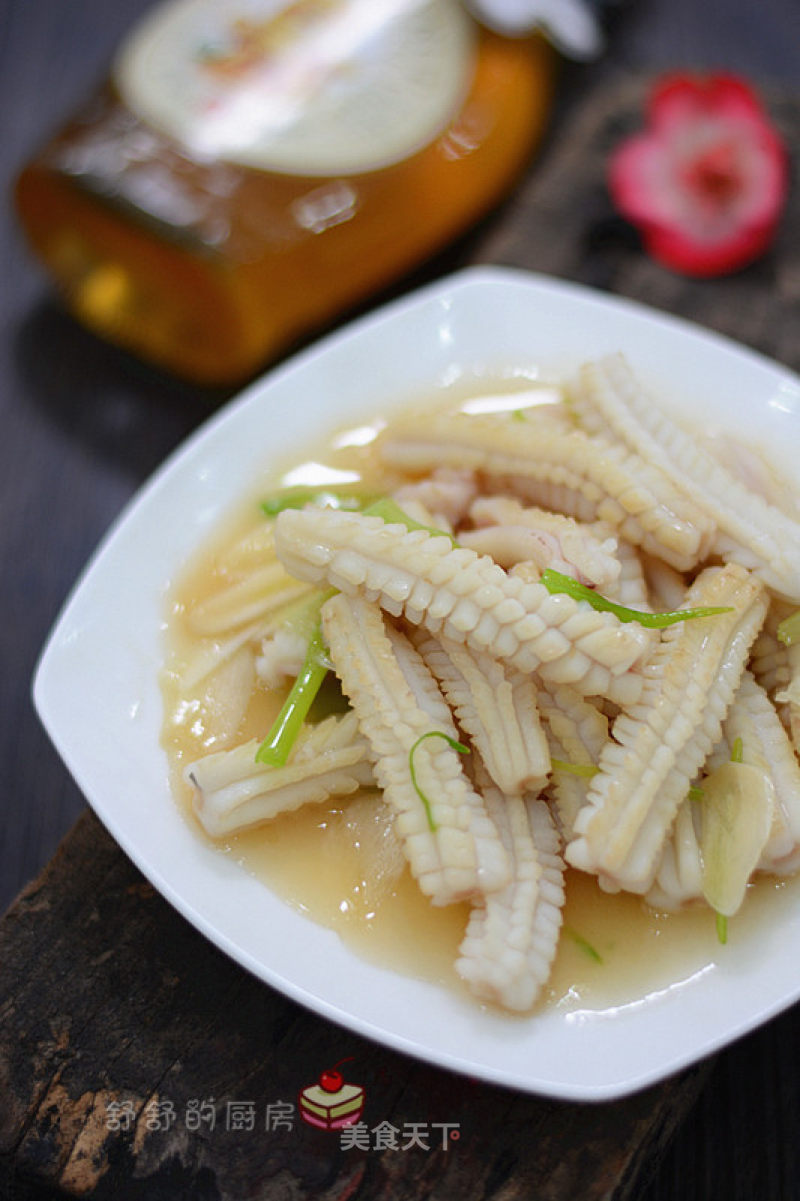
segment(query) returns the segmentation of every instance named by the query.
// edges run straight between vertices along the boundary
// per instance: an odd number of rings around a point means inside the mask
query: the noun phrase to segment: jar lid
[[[222,5],[216,0],[167,0],[148,15],[125,40],[115,65],[115,79],[125,104],[143,120],[175,139],[196,159],[227,161],[283,173],[324,176],[365,172],[400,161],[432,141],[459,109],[473,78],[475,48],[475,25],[457,0],[242,0]]]

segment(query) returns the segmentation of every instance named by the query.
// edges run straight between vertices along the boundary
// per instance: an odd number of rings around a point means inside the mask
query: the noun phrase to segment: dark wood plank
[[[152,890],[91,814],[81,819],[44,872],[0,923],[0,1015],[0,1196],[36,1186],[57,1188],[63,1197],[91,1197],[99,1201],[189,1197],[239,1201],[257,1189],[260,1199],[435,1197],[464,1199],[622,1201],[636,1195],[637,1182],[696,1096],[708,1070],[707,1064],[629,1099],[606,1105],[571,1105],[537,1099],[428,1067],[322,1021],[249,976],[220,954]],[[336,1133],[316,1130],[295,1119],[287,1126],[267,1131],[267,1106],[294,1101],[299,1090],[342,1056],[352,1056],[351,1076],[366,1088],[366,1147],[344,1147]],[[186,1117],[192,1101],[213,1099],[216,1128],[187,1129]],[[374,1128],[385,1121],[397,1128],[398,1148],[378,1149]],[[234,1105],[251,1104],[255,1129],[234,1130]],[[130,1129],[114,1129],[114,1107],[126,1103],[134,1118]],[[428,1147],[402,1150],[415,1123]],[[441,1125],[457,1124],[455,1139]]]

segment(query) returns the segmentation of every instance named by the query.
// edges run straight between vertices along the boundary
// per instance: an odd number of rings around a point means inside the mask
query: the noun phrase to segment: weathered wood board
[[[92,814],[81,819],[43,875],[27,889],[0,925],[2,975],[0,1055],[0,1195],[35,1199],[44,1185],[57,1187],[59,1196],[129,1201],[184,1198],[200,1201],[421,1197],[552,1201],[625,1199],[696,1095],[706,1070],[703,1066],[632,1098],[599,1106],[548,1102],[432,1068],[373,1044],[305,1011],[245,973],[208,943],[147,885]],[[361,1145],[344,1146],[348,1136],[307,1126],[288,1110],[300,1090],[343,1056],[353,1056],[348,1074],[366,1089]]]

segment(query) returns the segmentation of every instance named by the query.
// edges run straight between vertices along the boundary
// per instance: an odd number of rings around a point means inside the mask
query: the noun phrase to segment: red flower
[[[641,230],[648,252],[667,266],[690,276],[711,276],[732,271],[756,259],[770,245],[785,199],[787,187],[786,157],[782,143],[751,87],[732,75],[720,74],[702,79],[674,73],[656,85],[649,100],[647,129],[624,142],[610,159],[610,189],[619,211]]]

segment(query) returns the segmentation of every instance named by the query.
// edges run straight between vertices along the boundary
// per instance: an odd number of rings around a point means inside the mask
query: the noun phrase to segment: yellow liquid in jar
[[[16,207],[27,237],[76,317],[102,336],[179,375],[209,386],[235,383],[380,288],[384,288],[468,228],[502,197],[524,166],[544,128],[550,104],[555,55],[543,38],[505,39],[475,27],[474,63],[470,57],[463,90],[439,128],[394,161],[361,170],[265,169],[200,150],[134,112],[114,78],[24,166],[16,185]],[[369,89],[397,83],[391,70],[369,80],[360,110],[367,125],[371,114]],[[394,103],[383,99],[395,125],[406,121],[402,91]],[[404,52],[402,35],[394,51],[405,53],[412,77],[421,56],[414,47]],[[191,57],[192,48],[175,40],[179,67]],[[467,20],[455,0],[427,0],[432,5],[448,5]],[[347,0],[313,6],[337,14]],[[345,61],[332,93],[350,76]],[[154,82],[177,74],[164,66]],[[193,114],[203,135],[203,107]],[[193,77],[184,102],[191,103],[196,81]],[[226,20],[225,6],[218,6],[214,19]],[[215,106],[208,104],[205,121],[212,123]],[[286,10],[305,7],[286,0]]]

